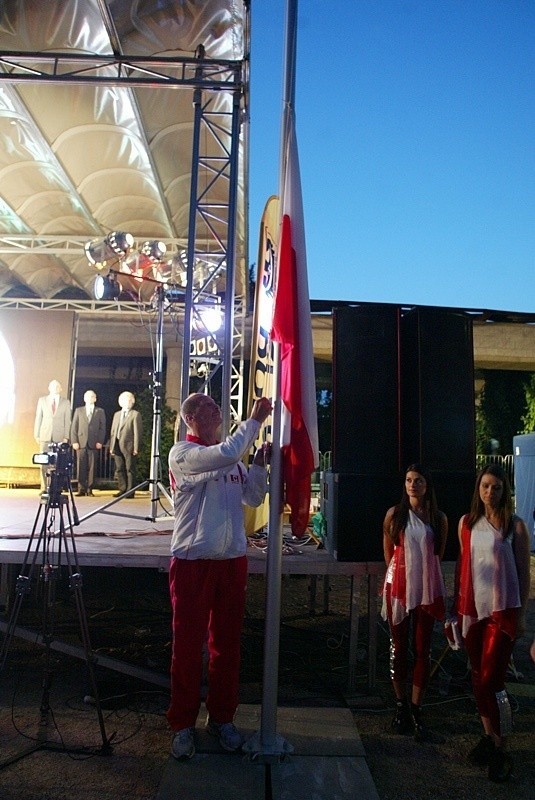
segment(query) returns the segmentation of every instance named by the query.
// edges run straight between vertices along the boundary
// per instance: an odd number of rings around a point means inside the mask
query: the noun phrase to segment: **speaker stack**
[[[420,462],[432,473],[439,507],[448,516],[449,532],[444,560],[456,560],[458,549],[457,527],[460,517],[469,510],[475,481],[476,448],[475,443],[475,411],[472,321],[465,313],[436,308],[417,308],[403,315],[401,323],[401,371],[403,376],[401,400],[403,423],[401,427],[401,457],[404,468],[413,462]]]
[[[340,561],[382,561],[382,522],[387,509],[400,499],[404,472],[409,463],[420,462],[433,474],[439,507],[448,515],[450,533],[445,557],[450,560],[457,556],[457,521],[469,508],[475,473],[475,415],[472,329],[470,318],[461,312],[435,308],[417,308],[406,311],[396,305],[368,305],[340,307],[333,310],[333,397],[332,470],[324,473],[322,489],[323,511],[327,520],[327,548]]]
[[[400,492],[399,469],[400,410],[399,403],[400,392],[399,331],[401,315],[399,307],[384,305],[337,307],[333,312],[333,390],[332,473],[325,473],[323,493],[324,511],[327,521],[327,547],[339,561],[382,561],[382,522],[387,508],[398,500]]]

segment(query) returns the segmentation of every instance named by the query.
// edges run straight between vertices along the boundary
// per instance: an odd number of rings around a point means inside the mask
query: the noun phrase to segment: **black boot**
[[[506,782],[511,776],[513,766],[511,756],[496,746],[489,762],[488,771],[488,778],[492,781],[498,783]]]
[[[411,713],[414,724],[414,730],[415,740],[420,742],[429,740],[430,736],[429,731],[424,725],[422,721],[422,711],[421,706],[411,703]]]
[[[414,730],[414,726],[408,702],[406,698],[400,700],[396,700],[396,714],[391,724],[392,729],[397,733],[403,735],[412,734]]]
[[[473,764],[480,766],[488,766],[494,754],[495,748],[493,740],[491,736],[485,733],[475,747],[468,753],[467,758]]]

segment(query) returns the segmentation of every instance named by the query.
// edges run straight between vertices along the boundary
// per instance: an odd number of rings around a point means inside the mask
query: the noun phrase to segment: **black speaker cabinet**
[[[387,509],[400,501],[404,476],[394,475],[364,475],[329,472],[323,472],[321,490],[321,508],[326,520],[326,549],[339,562],[382,562],[384,557],[382,543],[382,525]],[[448,519],[448,535],[444,557],[444,561],[456,561],[458,553],[458,524],[461,517],[468,512],[475,483],[475,470],[464,473],[434,473],[433,478],[439,508],[445,513]]]
[[[380,562],[384,561],[382,541],[382,524],[388,508],[397,502],[401,494],[401,483],[399,475],[360,475],[353,473],[324,472],[321,495],[322,511],[326,519],[326,549],[340,562]]]
[[[461,312],[426,308],[416,309],[403,315],[400,324],[401,404],[401,461],[404,468],[412,462],[421,462],[433,473],[472,473],[475,463],[475,424],[474,363],[471,319]]]
[[[448,516],[449,530],[446,558],[453,561],[457,554],[457,526],[459,518],[469,510],[475,475],[475,415],[472,328],[471,319],[463,313],[437,308],[419,308],[403,312],[399,306],[371,305],[336,308],[333,314],[333,409],[332,472],[324,475],[322,505],[327,521],[327,549],[340,561],[382,561],[382,524],[386,510],[400,499],[404,470],[412,463],[421,462],[434,476],[439,506]]]
[[[340,307],[333,310],[333,405],[332,428],[332,468],[334,472],[366,474],[379,474],[385,471],[393,472],[399,469],[399,385],[398,334],[400,311],[397,306],[377,305]]]
[[[433,478],[438,506],[446,515],[448,519],[448,535],[444,557],[444,561],[453,561],[457,559],[459,549],[458,534],[458,523],[462,516],[469,512],[475,481],[476,473],[475,468],[466,472],[433,472]]]

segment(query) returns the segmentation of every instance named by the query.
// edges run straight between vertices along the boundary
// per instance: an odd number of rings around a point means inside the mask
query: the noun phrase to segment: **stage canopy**
[[[157,275],[184,281],[193,175],[202,212],[196,227],[196,247],[215,269],[209,291],[218,293],[220,274],[225,271],[229,220],[229,182],[233,180],[227,165],[233,146],[238,148],[234,217],[231,221],[235,256],[235,295],[245,294],[247,249],[245,209],[246,161],[242,120],[246,120],[248,29],[244,2],[237,0],[66,0],[48,3],[41,0],[5,0],[0,8],[0,297],[92,298],[95,268],[89,264],[82,243],[116,232],[131,233],[137,249],[144,241],[162,240],[167,246],[166,258]],[[204,119],[196,149],[193,141],[195,100],[201,103]],[[233,124],[236,103],[240,106],[240,127]],[[198,276],[199,286],[207,279],[206,274]]]

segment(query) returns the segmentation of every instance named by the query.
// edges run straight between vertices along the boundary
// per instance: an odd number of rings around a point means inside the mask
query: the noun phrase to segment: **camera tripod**
[[[110,755],[112,742],[107,737],[96,683],[87,617],[82,594],[82,578],[79,568],[72,524],[79,524],[68,472],[59,472],[53,467],[47,471],[47,491],[43,493],[15,589],[15,598],[0,651],[0,671],[4,668],[12,638],[16,634],[17,620],[24,597],[30,594],[34,577],[37,572],[41,586],[41,634],[35,640],[44,647],[44,662],[39,722],[36,736],[31,745],[12,757],[0,763],[0,769],[38,750],[50,750],[60,752],[88,754],[88,748],[70,748],[65,743],[49,740],[49,726],[53,716],[50,704],[50,692],[53,677],[52,644],[54,640],[54,610],[56,595],[56,584],[63,566],[67,567],[70,588],[74,595],[90,688],[97,715],[102,743],[98,751],[100,755]],[[42,516],[42,523],[38,531],[39,521]]]

